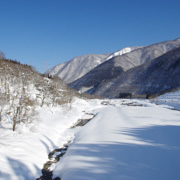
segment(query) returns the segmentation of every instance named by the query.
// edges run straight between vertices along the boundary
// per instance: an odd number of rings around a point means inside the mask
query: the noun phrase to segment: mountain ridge
[[[82,92],[93,94],[98,86],[105,81],[107,81],[111,80],[125,71],[126,71],[132,68],[139,66],[160,56],[175,48],[180,47],[180,38],[170,41],[166,41],[147,46],[138,49],[120,56],[114,57],[96,67],[82,77],[73,82],[69,84],[68,84],[70,88],[74,88]]]
[[[133,68],[123,73],[112,81],[110,82],[106,82],[100,86],[95,90],[95,94],[100,94],[104,96],[104,97],[113,98],[118,98],[120,93],[122,93],[126,92],[131,93],[135,95],[145,94],[148,95],[155,94],[159,95],[167,91],[175,89],[179,87],[180,85],[180,51],[180,47],[173,50],[172,50],[161,56],[140,66]]]
[[[123,48],[113,53],[103,54],[87,54],[79,56],[77,56],[72,59],[68,61],[57,65],[52,68],[45,73],[48,74],[52,76],[57,76],[59,77],[67,83],[70,83],[80,78],[93,69],[99,65],[105,62],[114,57],[120,56],[124,54],[128,53],[142,47],[135,46],[133,47],[129,47]]]

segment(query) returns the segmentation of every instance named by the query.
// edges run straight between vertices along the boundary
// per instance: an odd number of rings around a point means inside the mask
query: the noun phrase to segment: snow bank
[[[12,132],[12,128],[8,128],[8,120],[5,124],[1,124],[0,133],[0,153],[1,157],[0,166],[0,179],[27,180],[34,179],[41,176],[41,170],[44,164],[48,159],[48,153],[54,149],[61,147],[68,141],[74,139],[65,155],[62,159],[54,168],[54,177],[59,176],[64,180],[89,180],[110,179],[114,180],[121,179],[149,180],[156,179],[180,179],[180,174],[179,170],[180,164],[180,155],[179,157],[180,145],[179,139],[180,133],[180,111],[168,109],[164,106],[158,106],[142,100],[109,100],[102,102],[104,100],[91,100],[87,101],[78,99],[74,99],[73,103],[62,106],[64,107],[44,108],[37,109],[39,113],[34,121],[29,124],[21,124],[18,128],[16,132]],[[89,122],[86,126],[72,130],[68,129],[76,123],[78,119],[86,118],[85,112],[97,114],[94,119]]]
[[[61,147],[70,140],[74,138],[73,133],[68,129],[73,125],[84,115],[83,111],[90,112],[88,111],[101,104],[97,101],[87,101],[78,99],[74,99],[74,103],[65,105],[63,107],[45,108],[41,108],[37,109],[38,113],[35,120],[29,124],[23,124],[19,125],[17,131],[13,133],[11,126],[11,122],[5,121],[0,127],[0,154],[1,158],[0,165],[0,179],[26,180],[30,180],[37,178],[41,176],[41,169],[43,168],[43,164],[48,160],[48,153],[54,149]]]

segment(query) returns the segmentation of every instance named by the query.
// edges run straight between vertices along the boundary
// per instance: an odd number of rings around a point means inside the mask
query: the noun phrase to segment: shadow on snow
[[[72,180],[90,180],[94,179],[98,180],[102,179],[104,180],[108,179],[115,180],[119,179],[126,180],[161,180],[159,179],[167,180],[171,179],[176,180],[180,179],[180,139],[179,141],[180,133],[180,126],[154,126],[149,128],[141,129],[133,129],[127,132],[124,131],[123,134],[126,134],[143,142],[148,142],[152,144],[137,144],[109,142],[102,144],[74,144],[71,150],[71,156],[81,156],[80,160],[76,161],[76,163],[81,163],[81,168],[75,167],[68,169],[68,172],[73,174]],[[116,131],[115,133],[122,134],[122,131]]]

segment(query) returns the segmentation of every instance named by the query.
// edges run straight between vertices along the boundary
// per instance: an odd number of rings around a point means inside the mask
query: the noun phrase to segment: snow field
[[[169,106],[169,108],[173,108],[179,110],[180,110],[180,90],[176,90],[178,91],[167,93],[166,93],[154,99],[153,102],[155,102],[157,104],[163,104]]]
[[[120,101],[114,101],[115,107],[104,107],[95,111],[99,114],[79,131],[75,136],[75,140],[69,148],[62,161],[58,162],[54,170],[54,177],[59,176],[64,180],[101,180],[99,179],[108,180],[142,180],[146,179],[150,180],[159,179],[167,180],[172,179],[176,180],[180,179],[180,174],[179,170],[180,164],[180,144],[179,140],[180,132],[180,112],[168,109],[165,107],[152,104],[147,101],[140,101],[128,100],[124,102]],[[125,104],[131,103],[131,105],[120,105]],[[136,106],[132,106],[133,102]]]
[[[41,170],[44,164],[48,159],[48,153],[54,149],[61,147],[70,140],[74,139],[74,133],[68,129],[79,119],[84,115],[83,111],[87,111],[87,112],[93,108],[98,106],[99,102],[95,101],[90,103],[87,101],[78,99],[74,99],[72,104],[68,104],[61,107],[56,107],[50,108],[48,107],[35,109],[38,113],[34,121],[29,124],[23,124],[19,125],[17,130],[13,133],[11,126],[11,122],[6,122],[5,124],[1,124],[0,133],[0,155],[1,159],[0,164],[0,179],[25,180],[30,180],[37,178],[41,176]]]
[[[160,179],[167,180],[171,179],[176,180],[180,179],[179,166],[180,168],[180,144],[179,140],[180,132],[180,111],[168,109],[167,106],[153,104],[146,100],[84,100],[75,98],[71,104],[51,108],[47,107],[35,109],[38,113],[35,119],[29,124],[21,124],[14,133],[7,120],[6,124],[1,124],[0,133],[0,154],[1,158],[0,165],[0,179],[25,180],[35,179],[41,176],[41,170],[44,164],[48,159],[48,153],[55,149],[63,146],[68,141],[73,141],[63,158],[55,165],[51,168],[55,177],[59,176],[64,180],[98,180],[102,179],[123,180],[153,180]],[[80,119],[85,119],[90,117],[86,113],[90,113],[97,114],[94,118],[83,127],[79,127],[74,129],[69,129]]]

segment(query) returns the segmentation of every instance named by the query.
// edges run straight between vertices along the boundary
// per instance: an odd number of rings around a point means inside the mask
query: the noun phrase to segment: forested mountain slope
[[[124,72],[112,81],[102,83],[95,91],[94,93],[97,94],[101,95],[105,97],[113,98],[117,97],[116,98],[120,97],[121,92],[122,93],[131,93],[135,98],[137,94],[138,95],[158,95],[163,93],[167,91],[170,91],[176,88],[180,87],[180,48],[177,48],[159,57],[140,66],[131,69],[125,72]]]
[[[100,86],[102,91],[106,89],[108,87],[103,87],[104,83],[108,86],[106,82],[108,81],[109,82],[113,79],[119,77],[123,73],[124,77],[127,73],[124,73],[130,69],[137,67],[143,64],[147,63],[156,58],[168,52],[169,51],[177,48],[180,47],[180,39],[175,39],[177,40],[163,42],[140,48],[137,49],[128,53],[112,58],[93,69],[82,77],[75,81],[69,84],[69,87],[74,88],[81,91],[82,92],[86,92],[92,94],[96,93]],[[98,94],[103,96],[104,94],[99,92]],[[111,93],[112,91],[108,92]],[[134,76],[136,76],[135,73]]]

